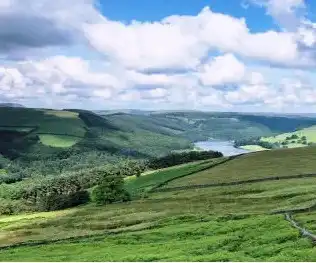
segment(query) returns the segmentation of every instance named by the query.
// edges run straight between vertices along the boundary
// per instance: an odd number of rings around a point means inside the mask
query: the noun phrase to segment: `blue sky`
[[[16,102],[31,107],[105,109],[123,108],[146,109],[186,109],[222,111],[312,112],[316,110],[316,1],[310,0],[153,0],[54,0],[0,0],[0,102]]]
[[[133,1],[125,0],[101,0],[99,3],[99,9],[105,16],[111,19],[129,22],[133,20],[144,21],[156,21],[175,14],[182,15],[196,15],[206,6],[210,6],[214,12],[217,12],[234,16],[240,18],[244,17],[251,26],[251,30],[254,32],[260,32],[268,30],[272,28],[277,29],[277,27],[271,17],[265,15],[265,9],[252,5],[247,8],[243,7],[242,2],[237,0],[189,0],[185,1],[177,0],[137,0]]]

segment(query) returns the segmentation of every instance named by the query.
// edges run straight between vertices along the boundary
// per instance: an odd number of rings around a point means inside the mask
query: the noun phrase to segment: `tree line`
[[[157,169],[164,168],[176,165],[182,164],[193,161],[204,160],[214,158],[224,157],[222,153],[217,151],[190,151],[188,152],[172,153],[165,156],[164,157],[156,158],[151,159],[148,164],[148,167],[152,169]]]

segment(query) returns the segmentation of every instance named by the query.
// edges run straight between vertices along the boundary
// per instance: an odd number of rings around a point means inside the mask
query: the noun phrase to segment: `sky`
[[[20,103],[28,107],[57,108],[81,108],[94,110],[115,109],[174,110],[237,111],[252,112],[280,112],[313,113],[316,109],[316,1],[311,0],[128,0],[0,0],[0,102]]]

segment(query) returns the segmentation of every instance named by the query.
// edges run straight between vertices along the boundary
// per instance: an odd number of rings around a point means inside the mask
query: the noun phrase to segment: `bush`
[[[89,200],[89,196],[87,192],[84,188],[80,180],[81,178],[77,176],[73,175],[74,176],[64,176],[56,178],[51,178],[40,180],[42,181],[32,182],[35,184],[24,186],[21,192],[21,198],[34,207],[40,211],[50,211],[54,210],[67,208],[71,207],[88,202]]]
[[[113,173],[115,174],[107,173],[105,171],[104,176],[102,182],[97,186],[93,189],[91,196],[92,201],[100,205],[108,204],[116,202],[125,202],[131,200],[131,197],[129,193],[125,190],[124,185],[124,181],[122,177],[118,174]]]
[[[18,201],[14,200],[0,199],[0,215],[10,215],[19,213],[23,211],[31,211],[32,209],[24,204],[21,200]]]
[[[59,195],[57,194],[43,195],[39,196],[38,201],[37,199],[36,209],[39,211],[51,211],[63,209],[76,206],[82,204],[87,203],[89,200],[89,196],[88,192],[83,190],[84,191],[80,191],[73,193],[67,194],[69,195],[63,194]]]

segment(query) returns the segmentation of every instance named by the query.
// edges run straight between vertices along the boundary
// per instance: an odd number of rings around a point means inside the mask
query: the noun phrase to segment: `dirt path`
[[[315,235],[309,231],[305,228],[301,226],[292,218],[291,214],[287,213],[285,213],[285,219],[289,222],[290,222],[293,227],[299,230],[302,236],[311,239],[315,244],[316,242],[316,235]]]

